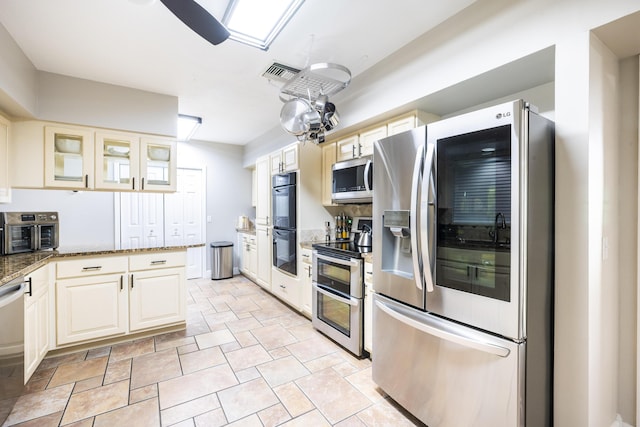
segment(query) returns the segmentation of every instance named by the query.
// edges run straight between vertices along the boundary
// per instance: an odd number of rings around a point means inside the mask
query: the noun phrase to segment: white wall
[[[114,203],[113,192],[78,192],[57,190],[13,189],[12,194],[12,203],[0,205],[0,211],[55,211],[59,212],[60,230],[60,250],[71,250],[81,248],[114,249]]]
[[[240,249],[236,242],[236,223],[239,215],[246,215],[252,219],[255,215],[255,210],[251,207],[252,171],[242,168],[243,154],[243,146],[195,141],[184,143],[178,143],[178,167],[200,168],[206,171],[206,196],[207,200],[206,215],[211,217],[211,222],[206,223],[207,265],[207,271],[211,269],[211,249],[209,244],[213,241],[229,241],[234,242],[235,266],[238,266],[238,254]]]

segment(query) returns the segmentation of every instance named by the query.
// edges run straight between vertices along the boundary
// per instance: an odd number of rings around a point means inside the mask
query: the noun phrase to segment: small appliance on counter
[[[59,244],[59,217],[57,212],[0,212],[0,254],[5,255],[43,250],[56,249]]]

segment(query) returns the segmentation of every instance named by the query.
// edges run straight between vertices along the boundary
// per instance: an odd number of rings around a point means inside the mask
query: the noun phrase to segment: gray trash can
[[[212,251],[212,280],[226,279],[233,277],[233,243],[228,241],[217,241],[210,244]]]

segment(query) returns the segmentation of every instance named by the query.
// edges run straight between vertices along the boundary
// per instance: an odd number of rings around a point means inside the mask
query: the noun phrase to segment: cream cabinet
[[[9,149],[10,127],[10,122],[2,116],[0,116],[0,203],[11,203],[11,190],[9,170]]]
[[[417,115],[410,115],[405,117],[393,120],[387,124],[387,135],[389,136],[394,135],[413,129],[418,126]]]
[[[273,243],[270,227],[263,225],[256,225],[256,258],[257,262],[256,273],[256,283],[267,290],[271,290],[272,251]]]
[[[332,167],[336,160],[336,143],[322,145],[322,170],[321,174],[322,186],[322,205],[327,206],[333,205],[332,200],[333,179],[332,174]]]
[[[51,278],[50,271],[50,265],[45,265],[31,273],[24,279],[28,282],[24,300],[24,312],[25,316],[24,321],[25,328],[24,347],[24,378],[26,383],[44,358],[49,349],[50,314],[49,307],[49,287]]]
[[[257,159],[255,171],[256,171],[256,220],[255,218],[256,225],[263,225],[267,226],[270,224],[271,194],[271,187],[270,156],[266,155]]]
[[[133,255],[84,257],[58,261],[56,265],[55,303],[56,313],[56,344],[60,347],[78,343],[95,341],[101,339],[184,322],[186,318],[186,279],[185,274],[186,252],[159,252]]]
[[[374,142],[387,136],[387,124],[366,130],[360,133],[359,137],[360,151],[360,156],[368,156],[373,155],[373,148]]]
[[[256,208],[257,202],[257,176],[255,168],[253,168],[252,171],[252,207]]]
[[[300,289],[300,282],[297,277],[293,277],[282,272],[274,267],[272,270],[272,281],[271,290],[272,294],[287,303],[295,309],[300,309],[301,294]]]
[[[129,267],[130,273],[129,284],[130,288],[129,297],[129,330],[132,332],[175,323],[184,322],[186,318],[186,281],[185,274],[186,254],[182,252],[160,252],[158,253],[133,255],[129,257]]]
[[[240,262],[239,271],[252,280],[256,280],[257,259],[256,236],[251,234],[239,233],[240,257]]]
[[[94,185],[94,149],[95,145],[93,132],[89,129],[66,127],[44,126],[44,186],[54,188],[85,189],[92,189]]]
[[[373,307],[373,267],[371,262],[364,262],[364,283],[365,287],[364,306],[364,349],[371,354],[373,347],[372,339],[373,333],[372,329],[373,325],[372,311]]]
[[[301,251],[302,265],[303,267],[301,281],[301,311],[309,317],[312,317],[312,277],[313,273],[312,258],[312,249],[303,248]]]
[[[127,333],[128,293],[125,283],[128,264],[128,259],[125,255],[120,257],[88,258],[61,261],[57,263],[56,302],[57,320],[57,345],[63,345]]]
[[[282,149],[270,154],[271,175],[289,172],[299,169],[299,143],[296,142],[287,146]]]
[[[357,134],[339,140],[335,142],[336,148],[336,161],[341,161],[348,160],[360,157],[361,150],[359,141],[359,137]]]
[[[174,192],[177,188],[177,146],[174,139],[119,131],[36,121],[13,122],[10,152],[10,175],[12,186],[20,188],[49,188],[83,190]]]

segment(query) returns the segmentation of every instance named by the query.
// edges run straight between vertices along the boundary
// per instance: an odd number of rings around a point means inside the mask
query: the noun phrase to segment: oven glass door
[[[438,285],[503,301],[510,301],[510,248],[511,226],[511,125],[503,126],[437,140],[437,172],[438,245],[436,265],[436,281]]]
[[[57,248],[58,244],[57,237],[57,226],[54,224],[44,224],[39,226],[39,242],[40,244],[39,249],[52,249]]]
[[[327,296],[327,294],[319,293],[317,296],[317,315],[318,319],[326,323],[344,335],[350,338],[352,328],[351,309],[351,305],[333,296]]]
[[[292,275],[297,275],[296,238],[296,230],[287,230],[273,229],[273,266]]]
[[[363,351],[363,300],[358,298],[343,296],[331,291],[314,282],[312,299],[313,309],[312,324],[317,329],[359,357]]]
[[[36,235],[35,225],[7,225],[6,227],[8,235],[7,238],[7,253],[11,254],[32,251],[36,249],[35,241]]]

